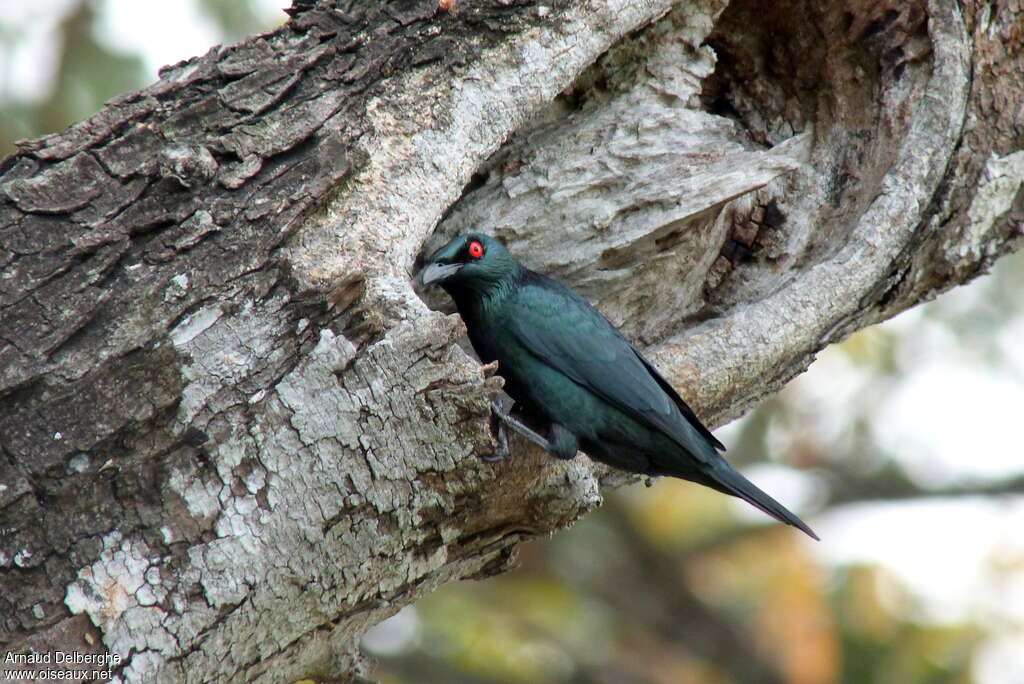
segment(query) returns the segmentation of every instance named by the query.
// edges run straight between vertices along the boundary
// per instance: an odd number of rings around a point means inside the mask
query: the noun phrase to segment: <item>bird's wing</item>
[[[666,434],[702,460],[707,456],[692,445],[694,430],[715,448],[724,449],[665,379],[621,334],[605,317],[581,297],[559,283],[531,272],[513,297],[509,298],[507,326],[519,343],[547,364],[641,422]]]
[[[717,450],[726,451],[726,447],[707,429],[693,411],[679,395],[669,382],[665,379],[654,365],[638,351],[633,348],[634,352],[658,384],[673,401],[680,412],[698,432],[712,444]]]

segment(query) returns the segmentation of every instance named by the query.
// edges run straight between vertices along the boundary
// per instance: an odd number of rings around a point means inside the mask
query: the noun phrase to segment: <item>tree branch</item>
[[[900,468],[889,468],[867,477],[845,474],[830,484],[827,505],[829,509],[848,504],[856,503],[973,497],[995,497],[1024,494],[1024,475],[985,482],[974,482],[938,487],[924,487],[912,480]]]
[[[459,322],[427,309],[408,281],[417,253],[447,211],[446,232],[470,225],[499,234],[522,259],[577,284],[653,354],[688,400],[715,424],[742,412],[805,367],[824,345],[977,274],[1020,241],[1024,164],[1011,102],[1020,101],[1024,68],[1012,10],[969,2],[850,2],[840,7],[796,0],[767,8],[753,0],[672,3],[568,0],[540,5],[493,0],[446,13],[434,1],[365,3],[296,1],[286,27],[164,70],[158,84],[114,99],[106,109],[61,133],[26,143],[0,166],[0,578],[0,642],[14,651],[80,650],[119,654],[122,679],[279,681],[360,673],[357,639],[367,628],[449,579],[501,572],[518,540],[565,526],[600,503],[599,482],[623,480],[582,459],[560,464],[520,444],[505,463],[489,465],[488,402],[500,384],[457,347]]]

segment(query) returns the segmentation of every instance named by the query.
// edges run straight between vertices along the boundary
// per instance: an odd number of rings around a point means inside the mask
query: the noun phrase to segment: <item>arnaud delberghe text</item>
[[[119,654],[103,653],[84,653],[76,651],[59,651],[40,653],[31,651],[27,653],[16,653],[8,652],[4,662],[5,665],[35,665],[39,664],[52,665],[80,665],[84,664],[107,667],[120,665],[122,659]]]

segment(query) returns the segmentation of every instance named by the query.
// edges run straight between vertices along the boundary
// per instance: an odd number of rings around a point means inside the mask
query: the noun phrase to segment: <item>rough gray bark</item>
[[[492,451],[488,399],[501,384],[460,349],[458,318],[428,310],[409,282],[417,255],[445,213],[437,237],[470,227],[497,233],[528,263],[575,284],[651,353],[693,406],[714,425],[739,414],[806,367],[822,346],[971,278],[1019,243],[1024,212],[1024,63],[1019,15],[1011,5],[968,2],[757,3],[753,0],[480,2],[440,11],[436,2],[297,2],[282,29],[164,70],[160,81],[59,134],[26,143],[0,169],[0,640],[15,653],[77,650],[118,654],[117,677],[131,681],[228,680],[279,681],[363,673],[356,643],[365,630],[445,581],[501,572],[521,539],[566,526],[600,502],[600,485],[619,478],[581,458],[559,463],[517,442],[508,460],[494,465],[477,458]]]

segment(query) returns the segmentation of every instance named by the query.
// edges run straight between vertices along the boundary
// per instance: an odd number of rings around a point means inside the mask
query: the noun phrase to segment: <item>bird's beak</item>
[[[420,274],[420,279],[423,286],[428,286],[445,280],[449,278],[459,271],[465,265],[461,263],[456,263],[446,264],[437,262],[433,262],[424,267]]]

